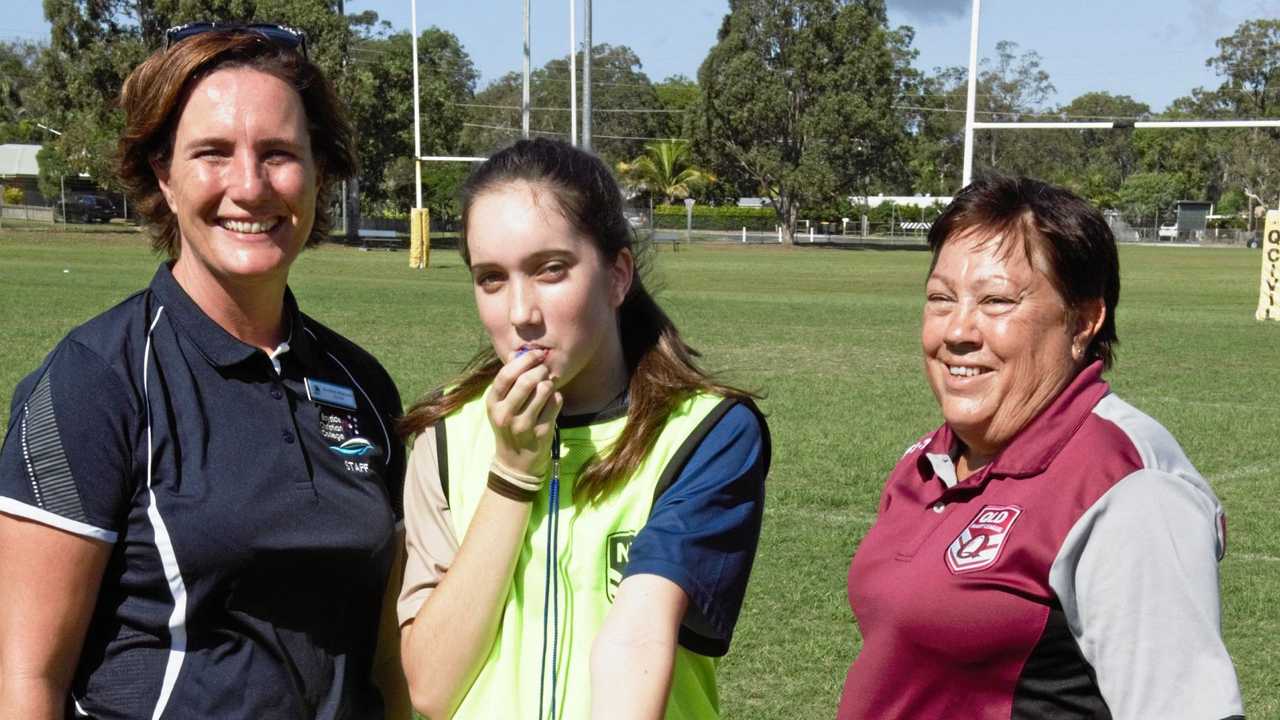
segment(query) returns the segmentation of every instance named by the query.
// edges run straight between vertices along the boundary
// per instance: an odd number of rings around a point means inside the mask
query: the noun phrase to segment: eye
[[[558,261],[553,261],[545,264],[540,268],[538,274],[541,279],[554,282],[563,279],[567,273],[568,267],[565,263]]]
[[[193,158],[209,161],[215,161],[224,159],[228,156],[225,151],[219,148],[209,147],[204,148],[199,148],[193,151],[192,156]]]
[[[998,295],[987,296],[982,299],[982,306],[985,311],[991,313],[1002,313],[1007,312],[1013,308],[1017,303],[1016,299],[1008,296]]]
[[[940,292],[929,292],[926,296],[927,303],[933,304],[953,302],[953,298],[948,294]]]
[[[272,164],[276,165],[285,163],[294,159],[293,153],[280,149],[270,151],[265,155],[265,160],[268,164]]]
[[[491,272],[482,272],[474,277],[474,284],[482,290],[486,292],[493,292],[499,288],[503,279],[499,273]]]

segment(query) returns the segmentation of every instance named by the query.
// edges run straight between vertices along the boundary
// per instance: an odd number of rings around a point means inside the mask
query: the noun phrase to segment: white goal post
[[[972,12],[964,143],[962,187],[969,185],[972,179],[973,159],[973,135],[975,130],[1015,130],[1060,129],[1080,130],[1093,129],[1166,129],[1243,128],[1280,127],[1280,119],[1230,120],[1164,120],[1142,121],[1125,120],[1113,121],[1064,121],[982,122],[976,121],[976,93],[979,27],[981,0],[972,0]]]

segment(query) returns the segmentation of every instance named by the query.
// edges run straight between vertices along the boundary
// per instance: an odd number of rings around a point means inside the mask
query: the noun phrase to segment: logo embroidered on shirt
[[[605,547],[606,557],[606,595],[610,604],[614,601],[618,587],[623,578],[623,573],[629,561],[629,552],[632,542],[636,536],[635,532],[626,531],[610,534],[607,539]]]
[[[955,574],[972,572],[990,567],[997,561],[1012,526],[1023,511],[1020,506],[989,506],[982,507],[975,517],[948,547],[945,554],[948,567]]]
[[[358,417],[352,414],[337,412],[321,406],[319,408],[320,430],[322,437],[334,444],[340,444],[360,434]]]

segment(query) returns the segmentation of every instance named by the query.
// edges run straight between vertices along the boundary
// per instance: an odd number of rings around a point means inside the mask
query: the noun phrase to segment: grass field
[[[710,365],[738,383],[764,391],[775,449],[760,553],[732,651],[720,667],[726,715],[738,718],[830,718],[859,639],[844,594],[849,559],[872,519],[883,478],[906,446],[940,420],[922,375],[917,338],[926,253],[761,247],[701,246],[655,254],[653,275],[661,300]],[[1280,448],[1280,324],[1254,322],[1259,255],[1247,250],[1127,247],[1122,249],[1123,288],[1119,310],[1119,363],[1107,376],[1120,395],[1167,426],[1218,492],[1230,518],[1230,552],[1221,566],[1225,636],[1244,688],[1246,710],[1253,719],[1280,717],[1280,503],[1275,498]],[[450,377],[483,343],[460,260],[453,251],[436,251],[429,272],[409,271],[406,254],[324,247],[304,254],[293,269],[292,286],[307,312],[348,335],[383,360],[407,401]],[[0,400],[7,409],[11,389],[71,327],[148,283],[157,261],[138,234],[44,234],[0,231]]]

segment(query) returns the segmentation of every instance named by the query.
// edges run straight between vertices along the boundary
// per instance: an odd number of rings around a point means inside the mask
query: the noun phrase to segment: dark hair
[[[720,383],[696,365],[697,352],[683,341],[677,329],[642,284],[642,258],[638,257],[629,292],[618,311],[620,336],[629,377],[629,404],[625,430],[606,456],[593,458],[584,468],[575,488],[575,499],[598,500],[625,481],[651,449],[672,410],[681,402],[698,391],[729,397],[749,398],[752,394]],[[472,173],[462,188],[462,232],[460,250],[465,262],[470,263],[467,240],[471,209],[480,195],[523,181],[553,197],[557,209],[576,231],[593,241],[607,263],[613,261],[625,248],[636,254],[633,230],[625,217],[621,192],[611,173],[598,157],[560,141],[540,139],[522,140],[490,157]],[[399,428],[404,435],[422,432],[483,392],[504,364],[489,347],[477,355],[454,382],[417,402],[402,418]]]
[[[151,165],[170,162],[178,120],[195,85],[219,69],[245,67],[276,76],[299,92],[306,115],[311,146],[317,169],[317,197],[315,218],[306,245],[314,245],[326,237],[332,224],[328,196],[337,181],[355,174],[358,166],[353,128],[334,89],[320,69],[296,50],[279,44],[252,30],[217,30],[195,35],[151,55],[130,74],[123,86],[120,102],[127,119],[117,150],[118,175],[135,206],[151,227],[153,248],[175,259],[181,247],[177,219],[166,203]]]
[[[1089,203],[1066,189],[1027,178],[992,177],[973,182],[962,190],[932,225],[927,239],[932,253],[931,273],[945,242],[974,233],[984,238],[997,238],[1000,243],[1020,240],[1027,259],[1042,258],[1050,280],[1072,313],[1088,301],[1100,299],[1104,302],[1105,316],[1102,326],[1092,339],[1085,353],[1086,362],[1101,360],[1108,369],[1114,362],[1115,347],[1118,343],[1115,315],[1120,289],[1118,253],[1114,236],[1102,215]]]

